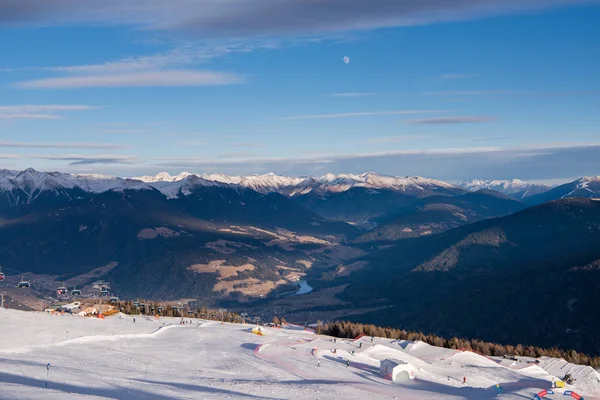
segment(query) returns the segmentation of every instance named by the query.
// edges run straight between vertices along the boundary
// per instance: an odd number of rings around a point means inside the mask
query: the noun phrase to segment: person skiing
[[[137,322],[136,321],[135,316],[133,319],[133,323]]]
[[[362,343],[363,342],[359,343],[359,349],[363,348],[362,347]]]
[[[317,366],[320,367],[320,359],[317,359]]]
[[[347,360],[346,363],[347,369],[350,365],[350,360]]]
[[[466,377],[467,376],[463,377],[463,384],[466,384]]]

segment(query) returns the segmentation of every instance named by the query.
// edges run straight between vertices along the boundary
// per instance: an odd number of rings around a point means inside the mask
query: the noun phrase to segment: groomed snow
[[[265,337],[251,333],[252,326],[197,320],[182,326],[176,318],[135,317],[118,315],[101,320],[68,315],[64,316],[0,309],[0,398],[15,399],[221,399],[404,399],[467,399],[480,400],[497,398],[495,386],[499,382],[505,389],[500,399],[530,399],[540,390],[549,387],[552,377],[549,372],[562,375],[566,369],[578,379],[573,389],[588,399],[598,399],[600,386],[596,372],[590,368],[570,365],[561,360],[543,359],[538,365],[506,360],[493,360],[473,353],[437,348],[424,343],[364,337],[355,341],[338,339],[335,344],[330,337],[317,335],[292,326],[288,328],[263,328]],[[416,368],[416,378],[410,382],[394,383],[379,377],[379,361],[386,358],[406,361]]]

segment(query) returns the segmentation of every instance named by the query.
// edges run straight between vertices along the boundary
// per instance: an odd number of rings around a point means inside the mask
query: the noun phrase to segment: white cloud
[[[75,24],[79,23],[122,24],[158,30],[182,32],[200,37],[233,37],[266,36],[277,34],[296,35],[414,25],[445,21],[461,20],[580,3],[594,3],[594,0],[427,0],[336,0],[318,1],[296,0],[231,0],[225,1],[203,0],[178,0],[175,8],[172,2],[162,0],[133,1],[129,0],[4,0],[0,17],[0,25],[21,25],[38,26]]]
[[[115,144],[99,143],[44,143],[26,142],[22,142],[0,141],[0,148],[65,148],[88,149],[116,149],[129,148],[132,146]]]
[[[182,141],[176,143],[180,146],[204,146],[208,143],[201,141],[192,140],[188,141]]]
[[[377,137],[370,138],[363,140],[358,141],[357,143],[375,143],[379,144],[386,143],[391,143],[404,142],[410,140],[424,139],[430,137],[425,135],[398,135],[400,136]]]
[[[334,93],[329,95],[332,97],[366,97],[373,96],[382,95],[381,93],[369,92],[349,92],[347,93]]]
[[[0,113],[0,119],[34,119],[38,120],[41,119],[45,120],[54,119],[59,119],[64,118],[58,115],[48,114],[42,114],[20,113],[12,113],[4,114]]]
[[[221,173],[240,174],[274,172],[278,174],[297,176],[328,173],[361,173],[365,171],[373,171],[394,175],[417,175],[452,181],[457,180],[472,179],[476,170],[476,177],[482,179],[550,179],[561,177],[597,174],[600,155],[600,143],[541,143],[539,144],[520,147],[483,147],[445,148],[426,150],[413,150],[348,154],[317,154],[293,158],[278,157],[268,158],[248,158],[212,160],[198,157],[190,157],[166,159],[154,168],[196,168],[211,169]]]
[[[425,114],[443,112],[448,112],[453,110],[394,110],[390,111],[379,111],[357,112],[348,113],[328,114],[324,114],[306,115],[283,117],[277,119],[282,120],[296,120],[319,119],[327,119],[344,118],[355,117],[374,116],[397,115],[404,115]]]
[[[461,96],[484,95],[505,94],[516,93],[512,90],[473,90],[471,91],[449,91],[427,92],[423,94],[429,95],[450,96]]]
[[[454,116],[452,117],[441,117],[418,119],[414,119],[405,121],[405,123],[410,124],[449,124],[476,123],[479,122],[488,122],[496,120],[494,117],[482,116]]]
[[[148,130],[140,129],[109,129],[105,130],[101,130],[100,132],[105,133],[142,133],[149,132]]]
[[[18,84],[21,88],[36,89],[64,89],[100,87],[131,87],[154,86],[199,86],[226,85],[242,83],[244,80],[243,76],[227,73],[208,71],[174,70],[170,71],[160,71],[122,74],[89,76],[73,76],[26,81]]]
[[[86,105],[12,105],[10,106],[0,106],[0,114],[21,113],[37,113],[63,111],[81,111],[97,109],[99,107],[94,107]]]
[[[245,148],[252,147],[264,147],[265,145],[265,143],[257,142],[249,142],[245,143],[241,142],[239,143],[234,143],[226,144],[227,147],[234,147],[232,148],[241,147]]]
[[[137,160],[137,156],[123,155],[113,155],[109,154],[93,155],[66,154],[68,155],[31,155],[26,158],[54,161],[68,161],[70,165],[80,165],[103,164],[130,164]]]

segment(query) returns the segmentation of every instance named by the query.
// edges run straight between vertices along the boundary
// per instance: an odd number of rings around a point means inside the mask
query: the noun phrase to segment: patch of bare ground
[[[302,264],[308,269],[310,269],[312,267],[313,263],[312,261],[304,260],[297,260],[298,263]]]
[[[220,266],[224,264],[227,260],[215,260],[211,261],[207,264],[194,264],[187,268],[189,270],[198,273],[213,273],[218,272]]]
[[[288,282],[282,279],[276,282],[268,281],[261,281],[255,278],[249,278],[245,279],[232,281],[219,281],[212,290],[218,292],[223,291],[226,296],[235,291],[239,292],[248,297],[263,297],[267,295],[277,287],[277,286],[287,284]]]
[[[146,239],[147,240],[154,239],[158,237],[168,238],[173,237],[181,236],[181,232],[177,232],[165,227],[158,227],[156,228],[149,228],[143,229],[138,233],[137,237],[142,240]]]

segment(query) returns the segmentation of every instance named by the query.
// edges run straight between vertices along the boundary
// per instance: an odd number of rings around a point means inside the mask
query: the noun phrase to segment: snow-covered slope
[[[575,386],[566,388],[590,399],[598,399],[599,388],[598,375],[589,368],[576,366],[552,359],[542,359],[539,364],[490,358],[473,353],[434,347],[425,343],[366,337],[356,340],[337,340],[290,326],[279,329],[262,327],[265,337],[251,333],[252,326],[186,319],[191,323],[180,325],[177,318],[134,317],[121,314],[101,319],[0,309],[0,397],[14,399],[99,399],[221,399],[360,399],[447,400],[530,399],[567,371],[577,379]],[[380,360],[393,359],[407,363],[414,374],[414,380],[390,382],[379,375]],[[495,387],[497,383],[503,387],[502,393],[498,398]],[[563,398],[560,389],[554,391]]]
[[[553,188],[551,186],[526,182],[518,179],[511,180],[472,180],[460,182],[458,186],[470,191],[477,191],[483,189],[492,190],[519,199],[545,192]]]
[[[385,189],[419,196],[447,192],[459,193],[461,189],[446,182],[414,176],[408,177],[397,177],[378,174],[372,172],[358,175],[346,174],[335,175],[330,173],[320,177],[292,177],[280,176],[272,173],[261,175],[239,176],[231,176],[220,174],[198,174],[186,172],[173,176],[166,172],[162,172],[154,176],[142,176],[130,178],[122,178],[111,176],[94,174],[84,175],[73,175],[56,172],[41,172],[30,169],[23,171],[0,170],[0,191],[22,190],[28,193],[37,193],[50,190],[78,188],[86,192],[99,193],[112,190],[141,189],[155,188],[171,198],[179,193],[188,193],[190,188],[201,186],[233,185],[253,190],[263,194],[278,193],[290,196],[315,192],[320,194],[344,192],[355,187],[361,187],[375,189]]]
[[[561,185],[546,192],[533,196],[527,200],[533,204],[537,204],[545,202],[569,198],[573,198],[578,197],[595,199],[600,197],[600,176],[592,176],[588,177],[585,177],[563,185]]]

